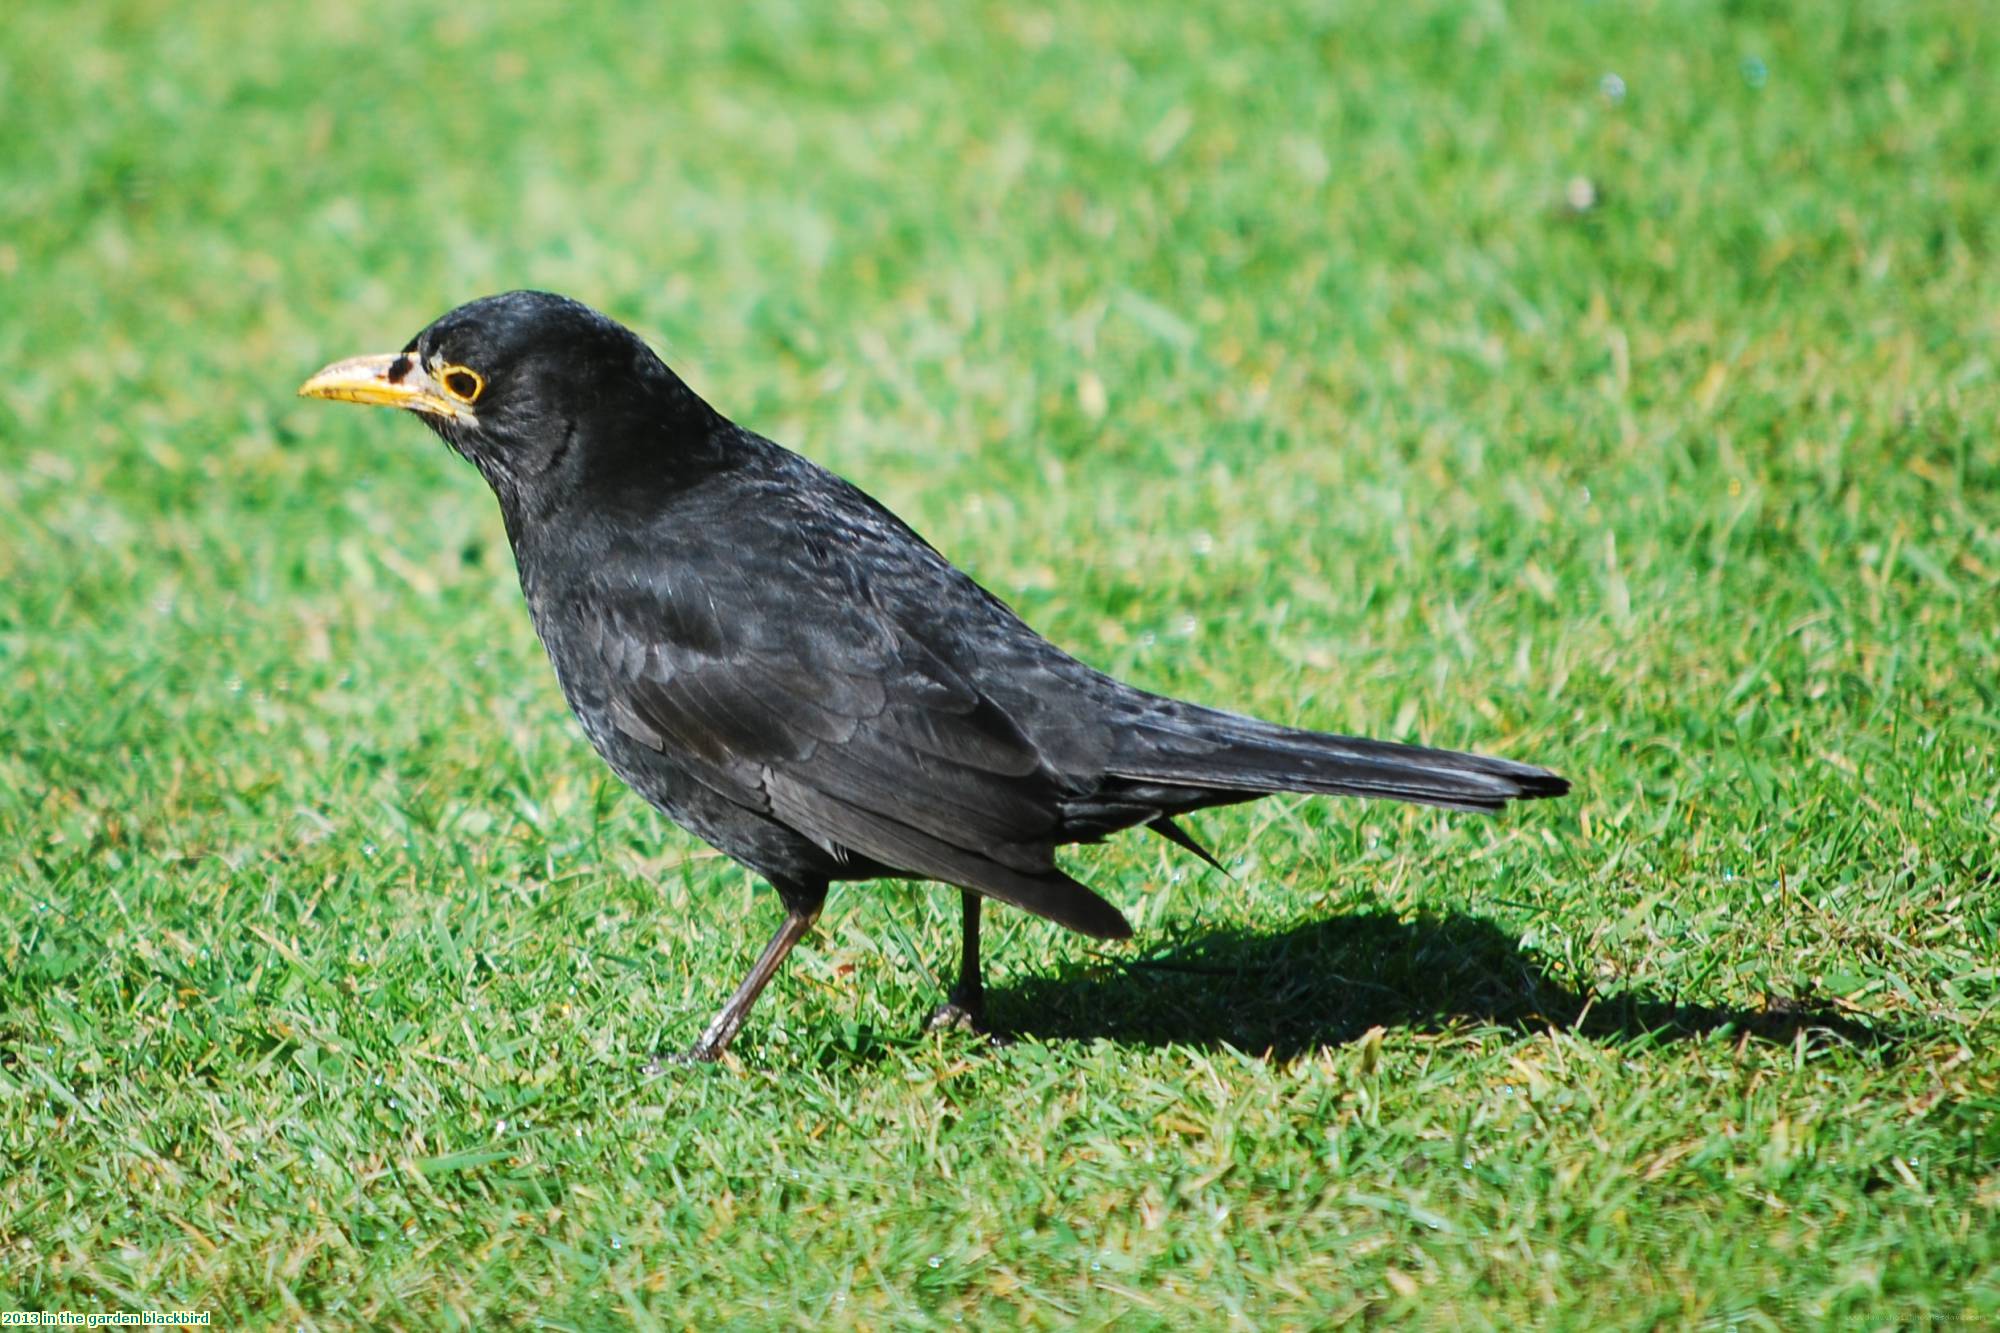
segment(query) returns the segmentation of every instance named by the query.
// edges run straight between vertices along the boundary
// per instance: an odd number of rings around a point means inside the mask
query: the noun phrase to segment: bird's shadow
[[[1553,976],[1547,965],[1491,921],[1465,914],[1406,919],[1381,911],[1315,921],[1277,932],[1225,929],[1172,937],[1135,959],[1109,959],[1071,965],[1051,976],[1018,978],[988,987],[988,1016],[997,1030],[1024,1039],[1108,1039],[1119,1043],[1221,1045],[1284,1059],[1351,1041],[1375,1027],[1439,1032],[1475,1023],[1536,1033],[1554,1027],[1597,1039],[1666,1041],[1723,1033],[1782,1043],[1836,1041],[1889,1054],[1904,1038],[1831,1007],[1776,997],[1755,1008],[1720,1007],[1665,998],[1630,989],[1595,995]]]

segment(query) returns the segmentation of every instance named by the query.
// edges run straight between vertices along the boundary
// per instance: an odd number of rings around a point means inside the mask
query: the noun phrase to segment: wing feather
[[[652,582],[608,571],[591,596],[598,661],[617,730],[688,768],[704,785],[786,824],[836,856],[855,854],[880,864],[977,890],[1092,934],[1121,937],[1128,929],[1115,909],[1054,866],[1065,788],[1023,729],[910,629],[855,588],[811,586],[826,572],[793,564],[765,578],[743,576],[741,564],[706,581]]]

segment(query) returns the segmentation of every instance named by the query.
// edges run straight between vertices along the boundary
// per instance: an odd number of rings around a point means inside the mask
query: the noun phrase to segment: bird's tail
[[[1569,781],[1542,768],[1498,758],[1290,728],[1247,717],[1154,696],[1141,696],[1138,717],[1120,730],[1120,752],[1108,767],[1111,774],[1134,782],[1190,789],[1188,809],[1267,793],[1290,792],[1384,798],[1480,812],[1495,812],[1511,800],[1556,797],[1569,791]]]

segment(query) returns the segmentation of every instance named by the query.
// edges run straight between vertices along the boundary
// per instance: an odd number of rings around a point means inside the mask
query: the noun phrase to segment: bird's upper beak
[[[418,358],[409,352],[352,357],[327,366],[308,379],[297,391],[302,396],[399,408],[465,422],[476,420],[468,405],[450,396],[423,368]]]

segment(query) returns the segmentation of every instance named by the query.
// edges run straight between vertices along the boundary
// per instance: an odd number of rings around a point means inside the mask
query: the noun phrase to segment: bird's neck
[[[540,471],[528,475],[487,460],[475,460],[498,500],[509,540],[519,559],[531,558],[530,546],[555,534],[595,528],[608,519],[645,524],[673,509],[683,497],[756,465],[763,440],[732,424],[690,393],[671,415],[657,412],[624,420],[565,424],[566,440],[551,450]]]

